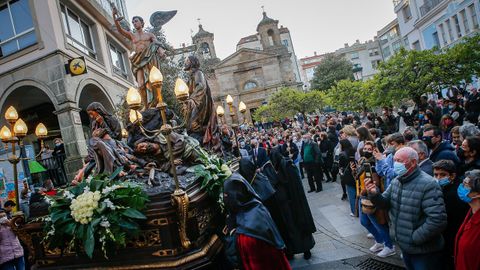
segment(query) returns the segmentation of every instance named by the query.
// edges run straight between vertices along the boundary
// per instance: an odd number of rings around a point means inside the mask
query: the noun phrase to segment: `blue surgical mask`
[[[450,109],[452,109],[456,106],[452,105],[449,105],[448,108]]]
[[[440,186],[442,187],[448,185],[450,182],[449,178],[441,178],[443,179],[439,179],[437,180]]]
[[[394,171],[397,176],[402,176],[408,171],[406,167],[403,163],[398,162],[394,162],[394,168],[393,166]]]
[[[458,195],[461,200],[467,203],[469,203],[473,200],[468,195],[471,191],[471,189],[464,186],[464,184],[460,184],[458,187],[457,192]]]

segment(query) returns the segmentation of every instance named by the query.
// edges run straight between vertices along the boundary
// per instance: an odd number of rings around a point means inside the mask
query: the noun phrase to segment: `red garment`
[[[57,193],[56,189],[52,189],[52,190],[44,192],[46,195],[51,196],[55,196]]]
[[[472,214],[472,210],[470,210],[467,215],[456,236],[455,247],[455,270],[467,270],[480,269],[480,256],[477,255],[480,249],[480,211],[478,211],[474,214]]]
[[[264,241],[242,234],[238,234],[237,242],[237,246],[244,270],[291,270],[290,265],[283,251],[278,249]]]

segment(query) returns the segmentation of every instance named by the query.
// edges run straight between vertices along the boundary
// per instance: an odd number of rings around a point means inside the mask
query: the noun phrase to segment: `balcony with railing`
[[[445,1],[446,0],[425,0],[424,4],[421,6],[420,7],[420,13],[422,17],[424,16],[432,10],[441,3]]]

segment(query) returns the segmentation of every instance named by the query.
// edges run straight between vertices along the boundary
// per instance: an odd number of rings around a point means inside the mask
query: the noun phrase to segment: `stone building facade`
[[[85,109],[92,101],[98,101],[104,104],[107,110],[114,111],[115,105],[120,102],[120,98],[133,83],[128,58],[130,45],[112,28],[113,22],[109,1],[103,0],[87,0],[83,1],[63,0],[47,0],[43,1],[25,0],[11,1],[0,1],[0,18],[7,14],[11,15],[1,29],[8,29],[0,34],[0,112],[2,116],[8,107],[12,105],[16,108],[20,116],[27,124],[30,135],[25,138],[25,144],[31,144],[39,151],[38,139],[33,135],[35,127],[39,122],[45,123],[50,133],[45,143],[50,144],[54,138],[61,137],[64,142],[67,157],[65,167],[69,179],[82,165],[82,159],[87,155],[88,119]],[[71,58],[84,56],[88,73],[74,77],[66,73],[65,65]],[[125,8],[125,0],[115,0],[115,4],[123,16],[128,18]],[[1,124],[5,125],[5,119],[1,117]]]
[[[225,99],[228,94],[234,98],[234,108],[238,107],[240,101],[246,102],[247,108],[246,119],[239,118],[240,122],[244,120],[251,122],[251,115],[254,110],[266,102],[271,94],[283,87],[293,87],[301,89],[302,85],[300,71],[289,29],[278,25],[278,20],[270,19],[264,11],[263,17],[258,25],[256,34],[241,38],[234,53],[224,59],[219,59],[216,54],[214,43],[214,34],[206,31],[201,24],[198,31],[192,38],[192,45],[176,49],[174,61],[181,61],[191,54],[195,54],[200,58],[203,65],[202,70],[207,74],[209,83],[216,106],[221,105],[228,110]],[[227,113],[224,120],[231,123],[231,120]]]
[[[251,122],[251,116],[255,109],[268,101],[269,96],[283,87],[293,87],[301,89],[302,86],[298,64],[290,34],[287,28],[278,26],[278,20],[270,19],[264,11],[263,17],[257,27],[257,34],[242,38],[237,45],[237,51],[223,60],[215,66],[215,74],[219,88],[219,92],[214,96],[216,104],[228,107],[225,101],[226,95],[231,95],[234,99],[234,103],[235,109],[242,100],[247,106],[246,119],[239,118],[241,122],[244,120]],[[230,117],[226,117],[225,121],[231,121]]]

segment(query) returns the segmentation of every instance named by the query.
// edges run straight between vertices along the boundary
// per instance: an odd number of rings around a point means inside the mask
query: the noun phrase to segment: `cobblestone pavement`
[[[314,235],[316,243],[315,247],[311,250],[312,256],[310,260],[305,260],[302,254],[297,254],[294,260],[290,261],[292,268],[300,270],[327,269],[376,269],[372,267],[363,268],[358,266],[371,258],[380,261],[403,267],[403,263],[399,255],[400,253],[397,247],[397,254],[385,259],[381,259],[370,252],[369,248],[374,244],[374,240],[366,237],[368,232],[360,223],[357,217],[349,217],[349,206],[347,201],[341,201],[342,190],[339,181],[331,183],[323,183],[323,191],[318,193],[306,193],[315,222],[317,227],[317,231]],[[304,189],[308,191],[308,184],[306,179],[303,179]]]

